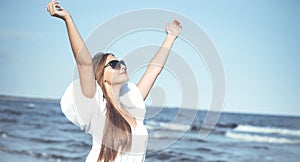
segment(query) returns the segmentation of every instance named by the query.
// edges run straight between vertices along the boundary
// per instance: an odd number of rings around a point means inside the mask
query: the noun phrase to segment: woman
[[[182,30],[180,23],[175,19],[172,24],[166,24],[166,37],[160,48],[150,62],[145,73],[140,80],[137,85],[128,82],[129,79],[126,70],[126,65],[124,61],[120,60],[110,53],[98,53],[92,58],[72,19],[71,15],[59,5],[59,2],[52,0],[47,4],[47,10],[51,15],[61,19],[65,22],[74,57],[78,68],[79,76],[79,80],[73,81],[64,94],[61,101],[61,107],[63,112],[69,120],[92,135],[93,143],[92,149],[85,160],[93,162],[100,161],[144,161],[145,157],[148,133],[143,123],[145,114],[145,106],[144,102],[157,77],[161,71],[166,61],[173,43]]]

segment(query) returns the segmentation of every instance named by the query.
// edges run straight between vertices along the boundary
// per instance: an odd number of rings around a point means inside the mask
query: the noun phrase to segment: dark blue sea
[[[152,108],[148,107],[145,123],[149,133],[149,137],[146,161],[151,162],[173,161],[212,162],[250,162],[254,161],[287,162],[298,162],[300,159],[300,117],[292,116],[278,116],[249,114],[227,113],[223,112],[216,126],[208,136],[204,138],[199,138],[199,131],[203,121],[207,112],[178,108]],[[70,161],[75,162],[80,162],[84,161],[91,147],[91,137],[69,122],[62,114],[58,100],[54,100],[14,97],[9,96],[0,96],[0,162],[66,162]],[[191,121],[192,118],[192,124],[185,121]]]

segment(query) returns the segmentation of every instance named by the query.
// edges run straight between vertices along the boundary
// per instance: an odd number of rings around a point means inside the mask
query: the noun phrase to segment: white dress
[[[104,126],[105,124],[105,115],[106,111],[105,109],[106,101],[103,97],[102,91],[99,85],[96,83],[97,87],[97,91],[95,97],[91,99],[84,96],[82,93],[79,80],[74,80],[68,87],[64,93],[61,102],[61,107],[62,111],[69,120],[73,123],[78,126],[83,130],[92,135],[93,143],[92,147],[86,159],[86,162],[96,162],[98,158],[100,152]],[[146,150],[148,138],[148,134],[147,130],[144,125],[144,119],[146,110],[144,101],[140,92],[136,85],[132,83],[127,83],[122,86],[120,94],[120,100],[122,104],[136,119],[137,124],[135,128],[131,128],[132,132],[132,145],[130,151],[122,154],[120,152],[117,156],[115,160],[117,162],[140,162],[145,160]]]

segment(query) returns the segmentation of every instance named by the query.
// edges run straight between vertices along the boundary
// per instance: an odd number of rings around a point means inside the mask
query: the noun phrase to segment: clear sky
[[[226,80],[226,95],[224,111],[292,115],[300,115],[300,70],[299,66],[300,58],[300,0],[250,0],[246,1],[234,0],[230,1],[220,0],[207,1],[159,0],[127,0],[114,1],[92,0],[61,0],[63,7],[70,11],[81,33],[83,38],[87,38],[97,27],[113,17],[129,11],[148,8],[158,8],[176,12],[187,17],[199,25],[210,37],[218,51],[223,63]],[[0,73],[1,77],[0,94],[59,99],[73,77],[75,66],[64,25],[62,21],[49,16],[45,10],[48,0],[2,0],[0,19],[1,20],[0,33]],[[211,96],[208,72],[203,68],[195,71],[197,63],[190,61],[199,84],[200,98],[199,107],[204,109],[209,106]],[[165,92],[167,100],[165,104],[171,106],[178,106],[178,94],[176,88],[171,92]],[[120,56],[129,51],[115,50],[119,43],[125,46],[133,46],[135,42],[126,41],[129,37],[119,41],[110,50]],[[157,44],[163,40],[163,33],[159,32],[144,39]],[[168,84],[168,73],[160,75],[157,84]],[[193,54],[186,52],[183,57],[193,58]],[[180,51],[181,46],[180,41],[173,46]],[[168,87],[163,90],[168,91]]]

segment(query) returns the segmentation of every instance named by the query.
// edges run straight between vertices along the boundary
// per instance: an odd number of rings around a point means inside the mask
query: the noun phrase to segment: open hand
[[[178,20],[174,20],[172,23],[172,24],[167,23],[165,27],[167,33],[169,36],[169,34],[173,36],[178,37],[178,36],[181,32],[182,30],[182,26],[181,26],[179,21]]]
[[[64,20],[68,17],[70,16],[70,15],[67,10],[64,9],[60,6],[59,2],[55,0],[51,0],[48,4],[46,8],[46,9],[50,14],[52,16],[60,18]]]

